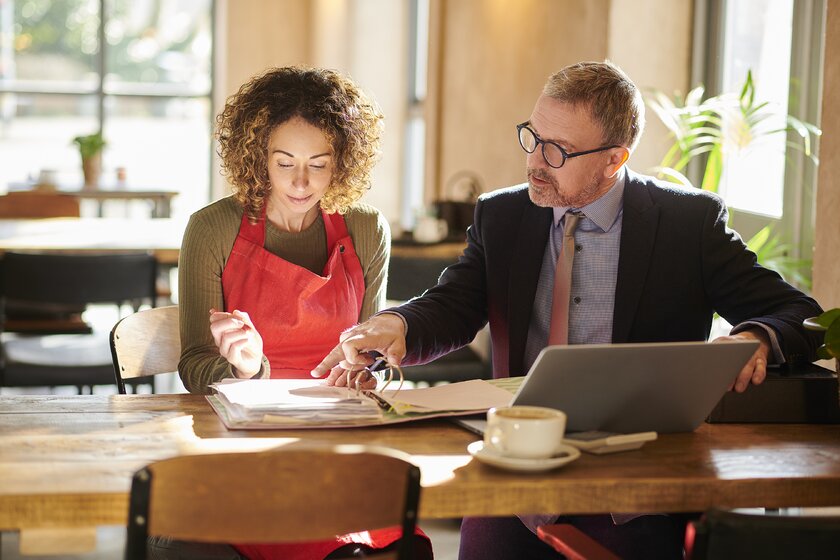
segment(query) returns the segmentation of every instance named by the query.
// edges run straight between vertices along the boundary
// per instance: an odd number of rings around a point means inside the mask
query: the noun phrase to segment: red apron
[[[338,214],[323,214],[329,257],[321,276],[289,262],[264,249],[265,231],[265,211],[254,225],[243,215],[239,233],[222,275],[225,309],[230,312],[235,309],[247,312],[263,339],[265,356],[271,361],[271,378],[310,378],[310,372],[338,342],[340,332],[358,322],[365,290],[363,272],[342,216]]]
[[[342,215],[323,213],[329,257],[321,276],[265,250],[265,209],[259,219],[253,225],[244,213],[238,235],[222,275],[225,309],[229,312],[235,309],[247,312],[263,339],[264,351],[272,366],[271,378],[310,378],[310,372],[338,342],[340,333],[358,321],[365,290],[363,271]],[[251,559],[278,559],[299,560],[321,559],[340,546],[353,542],[366,544],[375,548],[383,548],[399,538],[402,529],[395,527],[340,536],[333,540],[312,542],[262,545],[234,545],[240,553]]]

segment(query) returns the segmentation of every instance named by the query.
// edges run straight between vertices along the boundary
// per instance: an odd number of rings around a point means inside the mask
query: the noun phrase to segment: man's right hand
[[[327,385],[343,384],[346,370],[357,371],[371,364],[373,360],[366,352],[379,351],[391,365],[399,365],[406,353],[405,342],[405,326],[401,317],[392,313],[384,313],[373,317],[364,322],[345,331],[340,337],[340,343],[312,370],[311,375],[319,378],[330,373],[326,380]]]

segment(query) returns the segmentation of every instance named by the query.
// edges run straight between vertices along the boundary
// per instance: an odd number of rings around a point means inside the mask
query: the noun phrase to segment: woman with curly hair
[[[222,166],[234,193],[192,214],[183,241],[179,266],[180,316],[182,351],[179,369],[185,387],[193,393],[209,393],[209,385],[225,378],[311,378],[310,370],[337,341],[340,332],[377,311],[384,304],[390,237],[387,221],[375,208],[357,201],[369,187],[371,170],[377,158],[382,118],[380,112],[350,80],[328,69],[274,68],[244,84],[227,102],[216,123]]]
[[[227,102],[216,123],[222,166],[234,193],[192,214],[184,236],[179,266],[181,357],[178,370],[187,389],[194,393],[209,393],[209,385],[226,378],[311,378],[310,372],[337,342],[341,332],[379,310],[384,304],[390,241],[389,225],[378,210],[358,201],[370,185],[370,173],[378,155],[382,116],[373,103],[347,78],[331,70],[288,67],[271,69],[245,83]],[[249,558],[305,558],[344,557],[389,546],[401,536],[400,527],[352,534],[324,542],[277,545],[236,545],[238,552]],[[431,546],[423,533],[417,539],[419,558],[431,558]],[[183,557],[192,543],[167,543],[157,545]],[[363,381],[365,388],[375,386],[375,378]]]

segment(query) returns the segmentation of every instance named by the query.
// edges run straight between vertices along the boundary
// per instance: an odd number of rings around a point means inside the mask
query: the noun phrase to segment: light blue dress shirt
[[[623,201],[626,173],[622,170],[621,175],[610,190],[594,202],[582,208],[555,207],[549,240],[545,248],[541,270],[539,275],[525,350],[525,371],[529,369],[542,349],[547,346],[550,323],[556,265],[562,245],[564,230],[564,216],[568,210],[577,210],[583,213],[574,234],[575,246],[569,307],[569,344],[595,344],[612,342],[612,328],[622,225]]]

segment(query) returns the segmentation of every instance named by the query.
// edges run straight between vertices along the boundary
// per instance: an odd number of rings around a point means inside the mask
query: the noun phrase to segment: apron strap
[[[325,225],[325,229],[327,245],[327,250],[328,254],[331,254],[334,247],[337,242],[342,239],[348,237],[348,232],[346,227],[346,223],[343,216],[338,213],[328,214],[322,210],[322,217]]]
[[[260,247],[264,247],[266,220],[266,209],[264,204],[259,217],[256,223],[251,223],[247,211],[243,211],[243,214],[239,231],[239,235],[251,242]]]

